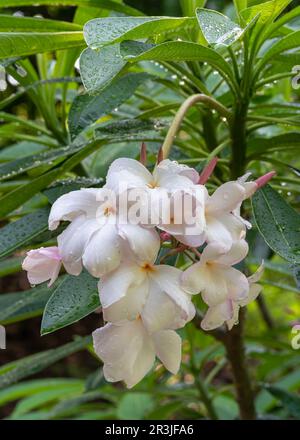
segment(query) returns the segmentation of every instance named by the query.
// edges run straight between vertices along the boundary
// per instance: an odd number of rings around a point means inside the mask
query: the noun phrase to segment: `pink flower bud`
[[[161,232],[160,235],[161,240],[164,241],[170,241],[171,239],[171,235],[169,233],[165,232]]]
[[[147,159],[147,151],[146,144],[143,142],[141,146],[140,155],[140,162],[144,165],[146,165]]]
[[[217,164],[218,160],[217,156],[216,158],[215,156],[203,170],[200,175],[198,183],[204,185],[208,180],[212,174]]]
[[[255,182],[257,185],[258,189],[266,185],[276,174],[276,172],[275,171],[271,171],[262,176],[258,178]]]

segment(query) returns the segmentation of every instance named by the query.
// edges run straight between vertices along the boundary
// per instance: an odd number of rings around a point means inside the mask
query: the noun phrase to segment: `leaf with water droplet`
[[[300,264],[300,216],[269,184],[255,193],[252,199],[252,204],[255,221],[260,232],[264,239],[271,249],[283,258],[292,263],[296,264]]]
[[[84,271],[77,277],[69,275],[62,282],[54,291],[45,308],[41,328],[41,334],[44,335],[55,331],[76,322],[96,310],[100,305],[98,290],[97,285],[98,280],[94,278],[86,272]]]

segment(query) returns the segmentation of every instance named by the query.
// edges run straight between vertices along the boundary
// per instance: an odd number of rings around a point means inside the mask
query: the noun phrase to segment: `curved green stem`
[[[162,147],[163,155],[164,159],[168,157],[173,143],[183,120],[187,112],[191,107],[197,103],[204,103],[208,107],[217,111],[221,116],[226,118],[229,123],[231,119],[231,112],[225,107],[220,103],[211,97],[203,94],[195,94],[186,99],[180,107],[173,120],[166,137]]]

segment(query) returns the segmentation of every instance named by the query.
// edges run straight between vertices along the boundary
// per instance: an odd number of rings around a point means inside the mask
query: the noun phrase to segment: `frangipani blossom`
[[[41,248],[29,251],[22,264],[22,268],[27,271],[27,276],[30,284],[34,285],[42,283],[49,280],[48,287],[49,287],[54,283],[58,276],[62,263],[62,259],[59,253],[58,247],[52,246],[54,247]]]
[[[107,201],[105,197],[100,197],[102,192],[106,193],[104,189],[83,189],[65,194],[55,201],[52,207],[49,218],[49,230],[55,230],[61,220],[71,221],[71,224],[57,237],[59,250],[68,272],[78,276],[82,269],[82,264],[94,277],[99,277],[117,268],[121,261],[123,245],[126,241],[139,258],[151,258],[155,253],[155,259],[159,248],[159,237],[155,229],[146,229],[139,225],[120,224],[116,210],[115,201]]]
[[[261,285],[257,284],[262,274],[263,268],[263,263],[256,272],[252,276],[248,277],[249,287],[249,291],[247,296],[245,299],[238,301],[232,299],[228,299],[222,303],[212,307],[209,307],[201,323],[201,327],[205,330],[212,330],[223,325],[226,322],[228,329],[231,330],[234,325],[238,323],[239,309],[244,306],[248,305],[248,304],[256,299],[260,293],[262,289]]]
[[[218,243],[212,243],[206,246],[202,253],[200,261],[194,264],[183,273],[181,278],[182,286],[188,293],[193,294],[201,292],[204,302],[210,306],[216,306],[229,299],[237,301],[241,301],[245,299],[249,292],[249,284],[245,275],[241,272],[231,266],[239,262],[244,259],[248,252],[248,246],[244,239],[233,243],[229,252]]]
[[[103,327],[98,329],[93,333],[94,349],[97,355],[101,358],[104,363],[103,372],[107,381],[111,382],[124,381],[129,389],[139,382],[149,371],[153,366],[156,355],[171,373],[176,374],[179,370],[181,359],[181,339],[174,330],[162,330],[149,334],[143,323],[142,319],[139,318],[133,321],[127,321],[119,325],[108,323]]]
[[[166,265],[154,265],[153,262],[143,262],[127,261],[119,266],[119,268],[105,276],[99,281],[99,290],[100,298],[103,309],[103,315],[105,320],[116,323],[128,320],[134,320],[141,315],[149,332],[153,332],[162,325],[166,328],[180,328],[189,320],[193,318],[195,312],[190,295],[183,290],[180,285],[180,277],[183,272],[174,267]]]
[[[116,193],[128,191],[129,199],[134,193],[136,198],[139,193],[147,206],[146,215],[142,223],[148,226],[156,226],[165,231],[175,236],[177,240],[187,245],[186,238],[191,235],[198,236],[203,233],[204,225],[204,200],[205,194],[203,185],[198,185],[199,175],[194,169],[167,159],[160,162],[155,168],[152,175],[144,165],[135,160],[122,158],[113,162],[108,171],[106,187],[116,191]]]
[[[199,179],[199,175],[197,171],[189,167],[167,159],[160,162],[154,169],[152,175],[143,164],[133,159],[127,158],[119,158],[114,161],[109,168],[106,180],[106,187],[112,189],[117,193],[124,188],[130,189],[135,188],[150,190],[160,191],[160,189],[172,192],[179,189],[187,190],[188,188],[197,183]]]

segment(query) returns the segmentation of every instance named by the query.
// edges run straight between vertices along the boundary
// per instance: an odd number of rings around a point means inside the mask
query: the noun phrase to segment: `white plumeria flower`
[[[30,284],[34,285],[42,283],[49,280],[48,287],[49,287],[54,283],[58,276],[62,263],[62,259],[58,249],[58,247],[52,246],[54,247],[41,248],[29,251],[22,264],[22,268],[27,271],[27,276]]]
[[[101,278],[99,282],[99,290],[100,298],[103,309],[103,315],[105,320],[116,323],[128,320],[134,320],[141,315],[147,326],[149,332],[154,331],[163,324],[165,328],[180,328],[188,321],[192,319],[195,313],[194,307],[191,301],[190,295],[184,291],[180,285],[180,279],[182,271],[174,267],[166,265],[154,265],[152,260],[150,263],[144,262],[127,261],[119,266],[119,268],[107,275]],[[156,308],[159,303],[160,307]]]
[[[231,330],[234,325],[238,323],[239,311],[240,308],[247,305],[256,299],[260,293],[262,289],[261,285],[257,284],[262,274],[263,270],[263,263],[256,272],[252,276],[248,277],[249,287],[249,292],[246,298],[242,300],[238,301],[228,299],[222,303],[219,304],[208,309],[201,323],[201,327],[205,330],[212,330],[223,325],[226,322],[228,329]]]
[[[116,193],[128,191],[128,195],[132,195],[134,190],[142,191],[142,197],[147,203],[146,217],[142,223],[148,226],[157,226],[161,229],[175,236],[177,240],[185,244],[189,244],[186,240],[186,236],[192,235],[197,236],[203,232],[204,226],[204,198],[205,194],[203,185],[198,185],[199,175],[197,171],[189,167],[167,159],[159,163],[151,174],[145,166],[136,160],[123,158],[113,162],[108,171],[106,187],[113,189]]]
[[[248,252],[248,246],[245,240],[234,242],[229,252],[218,243],[212,243],[206,246],[202,253],[200,261],[194,264],[183,273],[181,280],[183,288],[189,293],[193,294],[201,292],[204,302],[210,306],[215,306],[224,302],[225,300],[230,299],[237,301],[242,301],[247,297],[249,290],[249,284],[245,275],[241,272],[231,266],[239,262],[244,259]]]
[[[198,182],[199,178],[199,174],[196,170],[168,159],[161,161],[155,168],[152,175],[143,164],[136,160],[128,158],[119,158],[114,161],[109,168],[106,180],[106,186],[118,193],[120,189],[126,188],[129,189],[136,188],[159,191],[161,189],[172,192],[179,189],[187,189]]]
[[[71,192],[62,196],[56,200],[52,207],[49,218],[49,230],[55,230],[61,220],[71,221],[70,225],[57,237],[59,250],[63,259],[66,270],[73,275],[77,275],[82,271],[82,263],[93,276],[99,277],[115,269],[120,264],[124,242],[128,243],[139,258],[148,258],[153,256],[153,248],[157,254],[159,247],[159,237],[155,229],[146,229],[141,226],[119,223],[115,200],[101,200],[101,192],[106,193],[106,189],[89,188]]]
[[[103,327],[98,329],[93,333],[94,349],[97,355],[101,358],[104,363],[103,372],[107,381],[111,382],[124,381],[129,389],[139,382],[149,371],[153,366],[156,355],[164,365],[171,373],[176,374],[179,370],[181,359],[181,340],[178,334],[172,330],[161,330],[150,334],[144,325],[142,319],[137,319],[133,321],[128,321],[118,325],[108,323]]]

